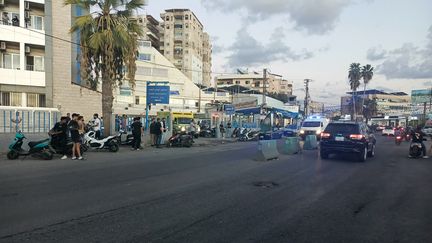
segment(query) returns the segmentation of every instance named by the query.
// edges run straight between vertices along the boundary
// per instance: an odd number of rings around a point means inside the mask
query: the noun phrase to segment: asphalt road
[[[304,151],[302,155],[281,156],[279,160],[260,162],[251,160],[257,145],[253,143],[239,143],[184,149],[158,149],[132,152],[124,150],[116,154],[104,152],[88,153],[86,161],[57,160],[45,161],[26,159],[18,161],[0,161],[0,242],[417,242],[432,242],[432,159],[407,159],[408,142],[397,148],[392,139],[378,137],[376,157],[364,163],[350,161],[348,157],[339,157],[328,160],[320,160],[317,151]]]

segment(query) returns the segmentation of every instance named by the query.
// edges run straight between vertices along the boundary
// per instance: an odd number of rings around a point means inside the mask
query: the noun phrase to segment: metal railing
[[[26,65],[26,69],[27,71],[31,71],[44,72],[45,71],[43,67],[41,67],[33,65]]]
[[[13,133],[17,131],[21,131],[24,133],[44,133],[49,131],[53,127],[56,122],[60,120],[61,114],[57,109],[51,108],[40,108],[10,107],[6,107],[2,106],[0,109],[0,133]]]

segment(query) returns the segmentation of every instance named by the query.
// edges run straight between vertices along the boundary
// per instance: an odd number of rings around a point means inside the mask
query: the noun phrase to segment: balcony
[[[0,84],[19,85],[32,86],[45,87],[45,72],[33,71],[24,70],[10,69],[0,68]]]
[[[19,42],[43,46],[45,45],[45,38],[44,31],[39,30],[29,29],[19,27],[11,25],[3,25],[1,26],[2,30],[1,41],[15,42]]]
[[[29,71],[43,72],[45,71],[43,67],[32,65],[26,65],[26,70]]]

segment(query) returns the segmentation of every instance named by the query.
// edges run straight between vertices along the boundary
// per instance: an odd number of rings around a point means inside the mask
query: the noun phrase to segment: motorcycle
[[[49,139],[46,139],[38,141],[29,141],[28,145],[30,149],[27,151],[22,148],[23,142],[23,140],[27,138],[22,133],[18,132],[19,133],[16,133],[14,141],[9,145],[9,150],[7,154],[7,158],[11,160],[15,160],[16,159],[20,157],[18,156],[26,156],[30,155],[34,157],[40,158],[46,160],[51,160],[53,157],[53,153],[50,149],[49,144]]]
[[[183,132],[181,133],[177,133],[170,137],[168,140],[167,146],[170,147],[191,147],[193,144],[194,143],[193,138],[194,137],[189,134],[187,134]]]
[[[85,152],[86,151],[90,148],[97,149],[107,149],[111,152],[116,152],[119,150],[119,146],[115,136],[109,136],[103,139],[99,140],[95,138],[95,133],[94,131],[90,131],[86,133],[85,132],[83,142],[84,147],[83,147]]]
[[[118,145],[123,145],[132,146],[134,139],[133,135],[132,134],[128,134],[126,131],[122,130],[120,130],[116,137],[116,141],[118,142]],[[126,138],[124,140],[122,139],[123,135],[126,135]]]
[[[253,129],[247,130],[249,129],[244,129],[242,133],[241,131],[239,138],[238,137],[238,141],[258,141],[259,139],[259,137],[260,131],[256,130],[251,130]]]
[[[402,135],[398,135],[396,136],[395,137],[395,144],[399,146],[401,143],[403,139]]]
[[[199,136],[208,138],[212,137],[216,137],[216,128],[203,127],[203,129],[202,127],[199,133]]]
[[[419,142],[411,142],[409,150],[409,157],[414,158],[418,158],[422,157],[422,144]],[[427,139],[425,138],[423,138],[423,141],[427,141]]]
[[[62,145],[60,142],[55,140],[56,139],[51,138],[51,140],[49,144],[51,151],[56,154],[63,154],[65,151],[67,156],[68,155],[71,156],[72,154],[73,143],[71,140],[67,140],[66,144]],[[85,149],[83,144],[81,144],[80,146],[81,156],[85,151]],[[66,146],[66,148],[61,147],[63,146]]]

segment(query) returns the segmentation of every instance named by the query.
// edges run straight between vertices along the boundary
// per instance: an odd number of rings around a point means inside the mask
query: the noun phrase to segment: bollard
[[[276,140],[260,140],[262,141],[258,141],[258,146],[257,153],[255,159],[259,161],[265,161],[273,159],[277,159],[279,157],[279,153],[277,149],[277,145]]]
[[[285,139],[284,142],[281,153],[284,154],[290,155],[295,154],[299,152],[299,142],[297,137],[289,137]]]
[[[316,135],[307,135],[305,138],[304,146],[304,150],[310,150],[317,149],[318,147],[318,145]]]

